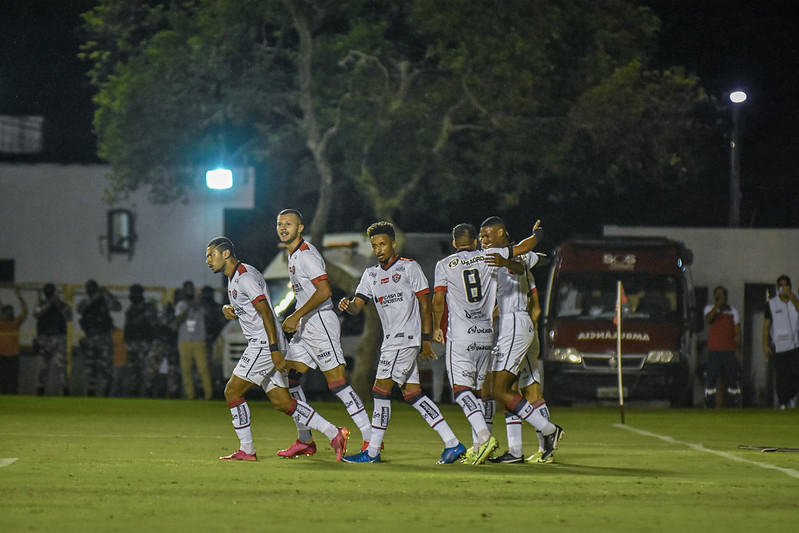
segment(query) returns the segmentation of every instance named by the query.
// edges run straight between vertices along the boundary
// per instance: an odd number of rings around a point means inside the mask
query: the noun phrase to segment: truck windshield
[[[674,321],[680,318],[682,310],[682,291],[680,282],[674,277],[657,274],[625,273],[575,273],[560,275],[553,290],[550,312],[550,316],[580,320],[613,319],[615,311],[617,281],[621,281],[629,303],[624,308],[623,319],[637,321]]]

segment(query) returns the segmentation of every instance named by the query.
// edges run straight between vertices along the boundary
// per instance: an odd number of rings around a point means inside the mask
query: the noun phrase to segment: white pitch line
[[[226,437],[220,436],[198,436],[176,435],[137,435],[115,434],[96,435],[78,434],[4,434],[3,437],[26,438],[87,438],[87,436],[93,438],[105,438],[112,439],[123,438],[127,439],[131,438],[154,439],[173,439],[177,438],[184,439],[199,439],[203,440],[210,439],[221,439]]]
[[[0,458],[0,468],[8,466],[12,464],[18,460],[18,458]]]
[[[769,463],[748,460],[733,454],[707,448],[700,444],[684,442],[680,441],[669,436],[661,435],[622,424],[614,424],[615,427],[628,430],[642,435],[659,439],[674,444],[686,446],[697,451],[714,454],[729,460],[736,461],[756,466],[767,469],[771,469],[779,471],[791,477],[799,479],[799,471],[788,468],[779,467]]]

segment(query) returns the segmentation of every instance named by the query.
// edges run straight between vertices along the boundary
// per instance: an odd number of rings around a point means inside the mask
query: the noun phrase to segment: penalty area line
[[[17,459],[19,458],[0,458],[0,468],[2,468],[10,465],[19,460]]]
[[[726,459],[760,467],[766,469],[776,470],[785,474],[791,477],[799,479],[799,471],[789,468],[778,467],[772,464],[763,462],[746,459],[733,454],[704,447],[702,444],[683,442],[666,435],[661,435],[622,424],[614,424],[614,427],[628,430],[644,436],[655,438],[673,444],[685,446],[697,451],[713,454]]]

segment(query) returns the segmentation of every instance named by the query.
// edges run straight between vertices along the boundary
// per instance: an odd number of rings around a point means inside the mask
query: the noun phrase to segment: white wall
[[[743,310],[744,284],[751,283],[776,284],[777,277],[782,274],[790,275],[795,288],[799,280],[799,229],[748,229],[657,227],[626,227],[607,225],[603,230],[605,236],[663,236],[682,241],[695,253],[692,272],[695,285],[707,286],[710,291],[717,285],[724,285],[729,291],[730,303]],[[697,302],[702,305],[707,302]]]
[[[126,285],[137,282],[147,286],[179,287],[184,280],[193,280],[196,286],[219,284],[219,279],[204,264],[205,246],[210,239],[223,233],[224,208],[254,208],[254,180],[245,172],[234,172],[234,188],[226,191],[211,191],[204,186],[204,175],[198,176],[198,185],[186,203],[151,205],[143,191],[110,206],[103,201],[109,167],[102,165],[0,164],[0,259],[15,259],[15,277],[17,282],[83,283],[92,277],[102,285]],[[106,212],[112,208],[130,209],[135,215],[135,231],[138,236],[133,256],[114,254],[109,258],[104,237],[107,230]]]

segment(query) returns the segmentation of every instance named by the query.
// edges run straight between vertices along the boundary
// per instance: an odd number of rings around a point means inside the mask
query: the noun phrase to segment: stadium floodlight
[[[206,171],[206,184],[209,189],[228,189],[232,188],[233,180],[232,170],[222,168]]]
[[[730,93],[729,97],[731,101],[736,104],[743,103],[747,98],[747,94],[743,91],[737,90],[739,91],[734,91]]]

